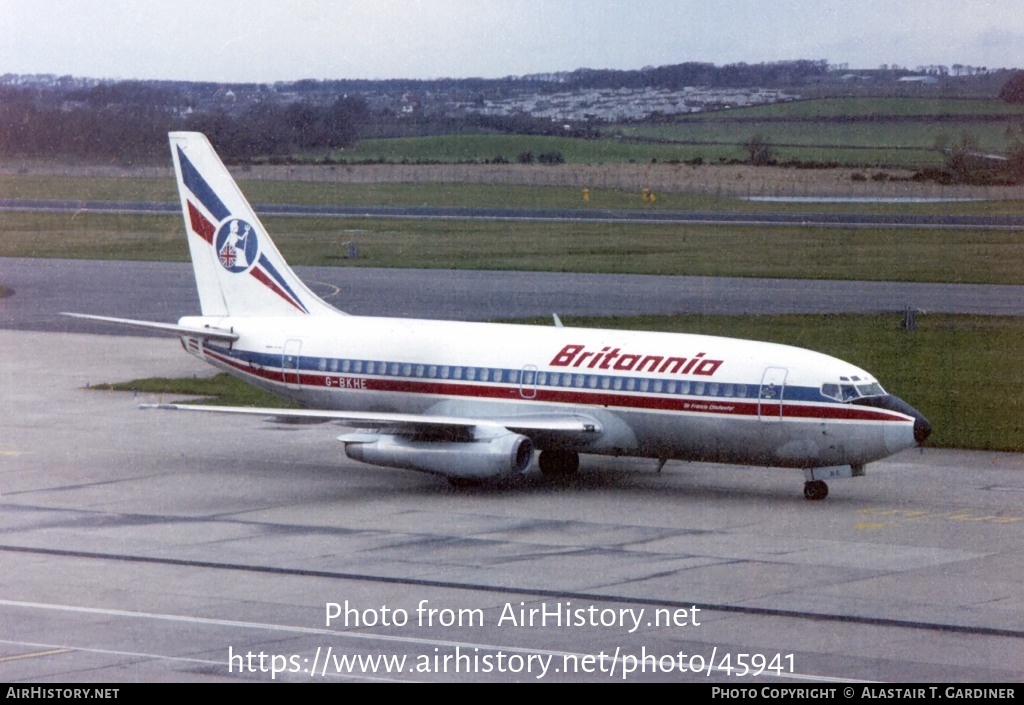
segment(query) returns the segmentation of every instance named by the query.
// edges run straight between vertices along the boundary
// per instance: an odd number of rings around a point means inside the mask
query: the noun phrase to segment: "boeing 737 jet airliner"
[[[335,421],[358,430],[339,437],[349,458],[371,464],[424,471],[459,481],[521,475],[538,451],[540,471],[551,476],[576,472],[580,453],[654,458],[695,460],[802,469],[808,500],[827,496],[825,479],[863,475],[866,464],[923,442],[932,430],[924,415],[884,390],[870,374],[841,360],[804,349],[752,341],[695,335],[350,316],[319,299],[291,270],[206,138],[198,133],[170,133],[170,143],[202,313],[170,324],[77,314],[71,315],[162,331],[178,336],[187,351],[238,378],[303,405],[297,410],[160,404],[161,408],[270,416],[285,420]]]

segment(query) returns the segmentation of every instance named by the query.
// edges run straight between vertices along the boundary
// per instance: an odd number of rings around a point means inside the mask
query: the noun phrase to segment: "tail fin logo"
[[[221,265],[231,273],[240,273],[249,270],[257,261],[259,254],[259,245],[255,229],[249,223],[237,218],[232,218],[221,225],[216,234],[214,244]]]
[[[259,221],[255,212],[238,189],[233,179],[204,136],[188,133],[171,133],[186,228],[194,237],[190,242],[197,279],[210,284],[204,299],[204,287],[200,283],[200,297],[203,310],[240,314],[275,310],[271,304],[260,298],[256,288],[249,288],[249,278],[231,276],[245,273],[290,306],[287,310],[310,314],[310,310],[304,298],[315,300],[327,310],[333,310],[305,287],[287,265]],[[262,303],[253,303],[254,295]]]

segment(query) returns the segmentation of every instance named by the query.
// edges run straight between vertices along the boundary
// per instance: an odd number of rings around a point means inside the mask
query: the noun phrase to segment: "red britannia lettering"
[[[561,350],[549,364],[553,366],[569,366],[575,357],[585,347],[582,345],[567,345]]]

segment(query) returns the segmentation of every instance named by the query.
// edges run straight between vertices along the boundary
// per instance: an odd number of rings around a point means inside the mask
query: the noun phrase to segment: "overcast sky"
[[[693,61],[720,64],[818,58],[863,69],[891,63],[912,68],[927,64],[1024,67],[1024,2],[1011,0],[348,0],[0,0],[0,73],[44,73],[101,78],[177,79],[223,82],[270,82],[295,79],[489,77],[572,70],[582,67],[628,69]]]

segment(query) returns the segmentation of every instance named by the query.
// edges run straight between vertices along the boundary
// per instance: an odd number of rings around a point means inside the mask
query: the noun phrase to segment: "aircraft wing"
[[[207,405],[162,403],[139,405],[144,409],[177,410],[258,416],[283,423],[312,423],[333,421],[361,428],[386,429],[397,434],[481,427],[507,430],[529,436],[540,434],[578,440],[594,440],[602,431],[600,424],[590,417],[574,414],[539,414],[472,418],[436,415],[418,415],[397,413],[255,407],[239,407]]]

